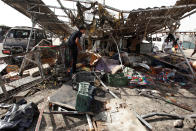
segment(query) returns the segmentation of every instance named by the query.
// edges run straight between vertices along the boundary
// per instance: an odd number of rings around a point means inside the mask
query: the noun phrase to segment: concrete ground
[[[195,49],[185,49],[187,50],[183,50],[183,51],[187,57],[190,57],[194,50]],[[191,57],[191,58],[196,59],[196,54]],[[181,53],[179,52],[176,54],[181,56]]]

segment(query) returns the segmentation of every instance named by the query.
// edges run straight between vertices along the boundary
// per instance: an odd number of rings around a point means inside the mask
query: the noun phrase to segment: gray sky
[[[129,10],[141,8],[154,7],[167,6],[174,5],[176,1],[176,0],[136,0],[105,0],[107,5],[109,5],[119,9],[125,10]],[[14,9],[5,4],[1,1],[0,2],[0,16],[1,20],[0,21],[0,25],[5,25],[13,27],[14,26],[31,26],[31,22],[30,19],[18,12]],[[180,30],[186,31],[187,30],[196,30],[196,12],[195,14],[181,21],[181,25]],[[59,6],[56,0],[43,0],[46,4],[50,5],[54,5]],[[76,8],[74,4],[71,2],[65,2],[62,0],[64,4],[67,7],[72,8]],[[60,10],[56,10],[56,13],[61,15],[64,13]],[[101,1],[103,0],[98,0]]]

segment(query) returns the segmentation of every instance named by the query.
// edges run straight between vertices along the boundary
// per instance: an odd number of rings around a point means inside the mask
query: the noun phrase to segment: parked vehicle
[[[15,28],[11,28],[7,33],[3,42],[3,48],[2,53],[5,54],[10,55],[14,54],[21,53],[25,52],[27,47],[28,42],[31,30],[31,28],[29,27],[13,27]],[[29,45],[29,50],[31,49],[43,39],[47,39],[46,35],[44,31],[40,29],[34,28],[33,31],[32,38]]]
[[[152,38],[153,48],[153,52],[162,51],[163,49],[163,45],[165,38],[166,37],[154,37],[156,38]]]

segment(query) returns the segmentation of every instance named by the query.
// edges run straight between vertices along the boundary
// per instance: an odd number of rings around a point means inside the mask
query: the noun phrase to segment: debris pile
[[[186,120],[185,116],[192,116],[188,118],[193,122],[195,117],[193,113],[195,111],[192,104],[182,102],[175,98],[176,92],[173,92],[173,89],[192,89],[194,86],[189,79],[189,75],[184,75],[182,70],[163,61],[156,56],[148,56],[140,54],[136,54],[125,52],[118,54],[109,54],[104,56],[100,55],[99,51],[96,52],[90,51],[81,52],[78,59],[77,70],[76,75],[72,76],[71,68],[65,64],[66,62],[62,60],[64,52],[60,52],[56,46],[53,50],[57,51],[57,56],[53,57],[54,61],[48,58],[48,62],[44,61],[42,65],[43,69],[47,69],[44,73],[45,79],[38,84],[33,86],[34,91],[29,92],[26,96],[30,96],[34,95],[41,90],[56,90],[55,93],[50,94],[41,111],[39,119],[48,114],[61,114],[66,116],[75,117],[81,116],[83,120],[87,119],[88,123],[85,128],[113,130],[115,126],[115,130],[128,130],[132,129],[137,130],[144,130],[148,129],[153,130],[152,124],[148,121],[149,117],[169,117],[173,120],[180,119],[174,122],[174,128],[184,128],[188,125],[192,129],[194,124],[186,124]],[[133,107],[128,104],[127,101],[131,100],[130,96],[126,98],[120,90],[124,90],[123,92],[135,91],[134,95],[137,95],[153,101],[160,101],[165,103],[163,104],[169,104],[180,110],[191,112],[191,114],[177,115],[173,115],[170,113],[154,113],[153,110],[149,112],[146,110],[139,115],[137,110],[133,110]],[[21,79],[17,72],[19,71],[18,67],[13,65],[5,65],[4,70],[9,74],[2,77],[10,83],[14,78]],[[36,78],[42,75],[41,74],[38,66],[32,68],[30,65],[31,69],[26,70],[22,73],[28,75],[27,71],[35,73],[29,73],[30,76]],[[37,124],[37,128],[41,128],[40,125],[41,119]],[[157,112],[165,112],[162,110],[156,109]],[[150,116],[141,114],[145,114],[152,113]],[[15,75],[11,77],[10,74],[14,74],[15,71]],[[50,64],[56,61],[56,64]],[[46,107],[50,109],[46,111]]]
[[[25,101],[23,100],[21,104],[21,101],[18,103],[10,105],[2,105],[0,108],[8,108],[8,112],[1,118],[0,123],[0,130],[18,130],[23,131],[30,127],[33,122],[39,114],[39,111],[36,104],[32,103],[23,103],[27,101]]]

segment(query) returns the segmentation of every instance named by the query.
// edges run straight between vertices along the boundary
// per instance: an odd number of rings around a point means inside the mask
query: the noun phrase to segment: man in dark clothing
[[[72,66],[72,72],[73,74],[76,73],[76,68],[78,53],[78,47],[80,52],[81,50],[82,52],[82,48],[79,41],[81,36],[83,35],[81,34],[84,34],[86,29],[84,28],[86,27],[82,26],[80,28],[79,26],[79,31],[77,31],[71,34],[70,38],[69,36],[68,45],[69,47],[71,52]]]

